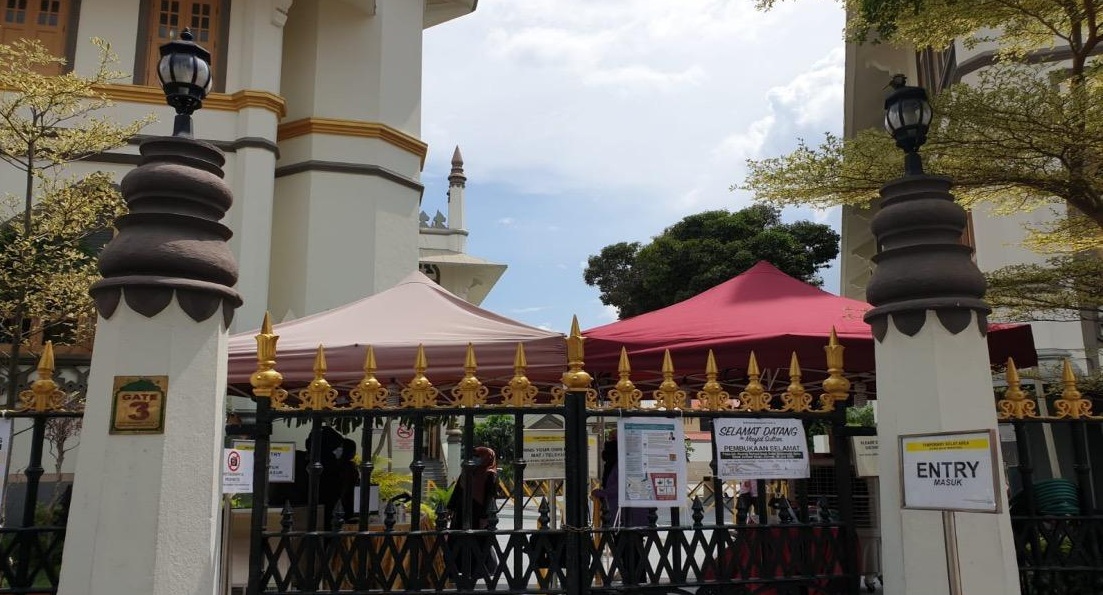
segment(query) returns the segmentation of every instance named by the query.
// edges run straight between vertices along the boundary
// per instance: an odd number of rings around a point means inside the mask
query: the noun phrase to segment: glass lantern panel
[[[162,86],[168,82],[172,82],[172,77],[171,62],[172,56],[168,55],[161,58],[158,65],[158,73]]]
[[[197,60],[192,56],[184,54],[174,54],[171,61],[172,80],[183,83],[191,83],[195,74],[195,66],[194,64]]]

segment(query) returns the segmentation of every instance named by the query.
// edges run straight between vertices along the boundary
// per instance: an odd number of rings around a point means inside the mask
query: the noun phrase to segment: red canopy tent
[[[745,369],[752,349],[762,368],[788,368],[792,352],[796,352],[803,369],[822,371],[825,367],[824,347],[833,326],[844,348],[845,370],[852,373],[874,371],[874,342],[869,325],[861,317],[871,306],[864,302],[834,295],[785,274],[764,260],[742,274],[705,292],[669,307],[584,331],[586,342],[586,369],[591,372],[616,372],[622,346],[628,349],[632,370],[647,373],[660,371],[664,351],[670,349],[678,376],[703,374],[708,351],[713,349],[719,368]],[[1037,362],[1030,326],[1020,324],[989,324],[988,340],[990,356],[992,363],[1002,363],[1011,356],[1020,367],[1029,367]]]
[[[378,366],[375,376],[385,384],[392,378],[403,384],[412,377],[418,344],[424,346],[428,364],[427,377],[436,384],[453,384],[462,378],[467,344],[473,344],[478,366],[476,375],[485,382],[511,378],[517,344],[524,344],[528,366],[526,374],[533,381],[557,381],[566,368],[565,342],[563,334],[529,326],[482,309],[447,291],[419,272],[414,272],[391,289],[327,311],[275,325],[273,332],[279,336],[276,367],[288,385],[300,385],[310,381],[317,346],[324,345],[328,366],[327,379],[332,383],[355,383],[361,379],[367,346],[373,346]],[[255,336],[258,330],[235,334],[229,341],[229,384],[246,384],[257,364]]]

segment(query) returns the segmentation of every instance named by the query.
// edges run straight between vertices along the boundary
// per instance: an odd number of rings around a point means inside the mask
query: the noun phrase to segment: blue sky
[[[688,214],[716,208],[740,209],[754,197],[728,188],[744,178],[744,159],[780,155],[792,149],[799,137],[817,141],[825,131],[841,133],[843,89],[843,12],[840,4],[823,0],[785,1],[768,13],[753,10],[754,0],[481,0],[476,13],[425,31],[422,138],[431,145],[422,181],[427,185],[422,210],[446,212],[446,176],[453,147],[459,144],[466,160],[468,253],[510,266],[482,306],[526,323],[564,331],[576,313],[583,329],[615,320],[615,312],[599,303],[598,291],[581,280],[585,260],[610,243],[647,240]],[[838,226],[839,212],[788,209],[786,219],[812,219]],[[837,290],[837,271],[826,271],[827,289]]]

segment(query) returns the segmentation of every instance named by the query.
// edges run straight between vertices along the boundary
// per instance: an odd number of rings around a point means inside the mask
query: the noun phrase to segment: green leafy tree
[[[65,166],[124,144],[152,119],[148,118],[122,125],[96,113],[112,105],[102,87],[125,76],[109,68],[116,59],[105,42],[93,39],[100,51],[98,67],[86,77],[71,72],[54,76],[45,72],[59,72],[65,61],[50,54],[40,40],[20,39],[0,47],[0,158],[15,170],[23,183],[21,193],[0,196],[1,219],[0,234],[0,316],[5,334],[12,345],[8,378],[14,377],[21,350],[31,334],[46,331],[56,325],[67,326],[71,332],[56,339],[73,344],[83,339],[78,332],[88,329],[72,323],[92,311],[87,289],[97,277],[95,233],[108,230],[125,208],[111,175],[100,172],[76,178]],[[8,400],[14,400],[15,382],[9,382]]]
[[[816,273],[838,255],[839,237],[829,226],[805,221],[782,224],[779,209],[764,205],[756,205],[736,212],[724,210],[709,211],[689,216],[668,228],[648,244],[622,242],[607,246],[598,254],[590,257],[584,273],[585,282],[600,289],[602,303],[617,307],[622,319],[668,306],[696,295],[745,271],[761,260],[769,261],[787,274],[817,285],[823,283]]]
[[[850,41],[890,43],[917,49],[946,47],[957,38],[970,47],[983,42],[997,42],[996,62],[982,71],[974,84],[955,83],[932,100],[936,114],[923,155],[928,171],[953,177],[959,201],[968,206],[984,200],[997,214],[1030,211],[1046,204],[1056,208],[1051,223],[1030,229],[1027,246],[1053,256],[1047,264],[1030,268],[1032,288],[1048,283],[1044,305],[1070,312],[1093,311],[1103,290],[1103,278],[1084,279],[1075,258],[1097,258],[1103,244],[1103,70],[1097,52],[1103,39],[1103,5],[1084,0],[845,0]],[[789,155],[749,161],[749,173],[741,186],[774,205],[801,204],[823,207],[841,204],[864,206],[876,197],[879,186],[901,173],[902,157],[882,130],[865,130],[846,140],[828,134],[818,147],[803,142]],[[1017,302],[1015,314],[1028,314],[1030,303],[1017,292],[1001,294],[1010,275],[1024,270],[1011,268],[996,272],[991,299],[999,305]],[[1068,49],[1058,67],[1044,58],[1056,45]],[[1045,311],[1033,310],[1030,317],[1046,318]]]
[[[487,416],[484,420],[477,422],[474,429],[475,445],[486,446],[494,450],[498,463],[504,466],[515,460],[514,437],[515,424],[513,415],[496,414]]]

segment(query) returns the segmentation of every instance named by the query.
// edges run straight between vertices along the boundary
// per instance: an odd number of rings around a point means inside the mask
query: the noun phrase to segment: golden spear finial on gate
[[[273,402],[273,406],[281,405],[286,394],[280,387],[283,381],[283,377],[275,368],[277,351],[276,347],[279,337],[273,331],[269,313],[267,311],[264,316],[259,334],[255,337],[257,345],[257,368],[250,378],[250,383],[255,397],[268,399]]]
[[[486,398],[489,392],[488,388],[482,384],[476,376],[477,366],[473,344],[468,342],[465,357],[464,370],[465,374],[463,378],[451,391],[452,396],[451,405],[465,407],[474,407],[486,404]]]
[[[781,396],[783,404],[781,411],[803,412],[811,411],[812,396],[807,393],[801,382],[802,375],[797,354],[793,352],[791,358],[791,362],[789,373],[791,381],[785,393]]]
[[[364,367],[364,376],[355,388],[350,391],[350,407],[356,409],[380,409],[386,407],[388,391],[375,376],[377,365],[373,347],[369,345],[366,353]]]
[[[592,381],[591,375],[584,370],[584,338],[581,334],[577,316],[573,316],[570,333],[566,339],[566,343],[568,363],[568,371],[562,375],[562,382],[568,390],[584,390],[590,388]]]
[[[764,388],[760,381],[761,373],[757,361],[755,353],[752,351],[750,355],[747,372],[748,378],[748,382],[744,391],[739,395],[740,404],[740,410],[756,412],[769,410],[772,396],[765,392]]]
[[[675,371],[670,352],[669,350],[665,350],[662,366],[662,372],[663,380],[660,384],[659,388],[653,392],[653,396],[659,407],[670,410],[685,409],[686,392],[680,389],[674,378]]]
[[[1026,395],[1021,386],[1021,382],[1019,373],[1012,358],[1008,358],[1006,374],[1007,389],[1005,390],[1004,397],[997,402],[997,417],[1002,420],[1013,419],[1020,419],[1037,417],[1036,404]]]
[[[425,375],[428,365],[423,344],[419,344],[414,366],[415,376],[401,392],[403,407],[412,408],[433,408],[437,406],[436,399],[439,392]]]
[[[535,405],[535,400],[538,390],[526,376],[527,363],[523,343],[518,343],[514,361],[514,374],[507,386],[501,388],[501,393],[504,404],[517,407],[530,406]]]
[[[706,381],[699,392],[697,393],[697,397],[702,407],[707,410],[718,411],[731,408],[730,394],[724,390],[721,384],[717,381],[718,375],[718,368],[715,360],[714,351],[709,349],[706,364]]]
[[[850,382],[843,374],[843,354],[845,347],[840,344],[837,336],[836,329],[832,327],[829,339],[828,345],[824,347],[829,375],[823,382],[824,393],[820,396],[821,411],[829,412],[834,410],[837,403],[846,401],[849,397]]]
[[[633,409],[638,408],[643,392],[636,388],[630,378],[631,374],[631,368],[626,348],[622,347],[618,367],[618,373],[619,379],[614,388],[609,390],[607,394],[611,407],[617,409]]]
[[[313,368],[314,378],[307,387],[298,392],[299,404],[299,409],[322,410],[335,408],[338,391],[331,386],[324,376],[328,370],[323,346],[319,345],[317,349]]]
[[[28,390],[22,391],[19,396],[20,402],[16,409],[18,411],[32,411],[41,412],[61,410],[65,408],[65,394],[54,380],[55,364],[54,352],[51,341],[47,341],[37,367],[37,377]]]
[[[1077,387],[1077,381],[1070,360],[1065,358],[1063,365],[1062,376],[1062,385],[1064,386],[1061,397],[1054,402],[1058,418],[1065,418],[1080,419],[1092,416],[1092,402],[1083,398]]]

